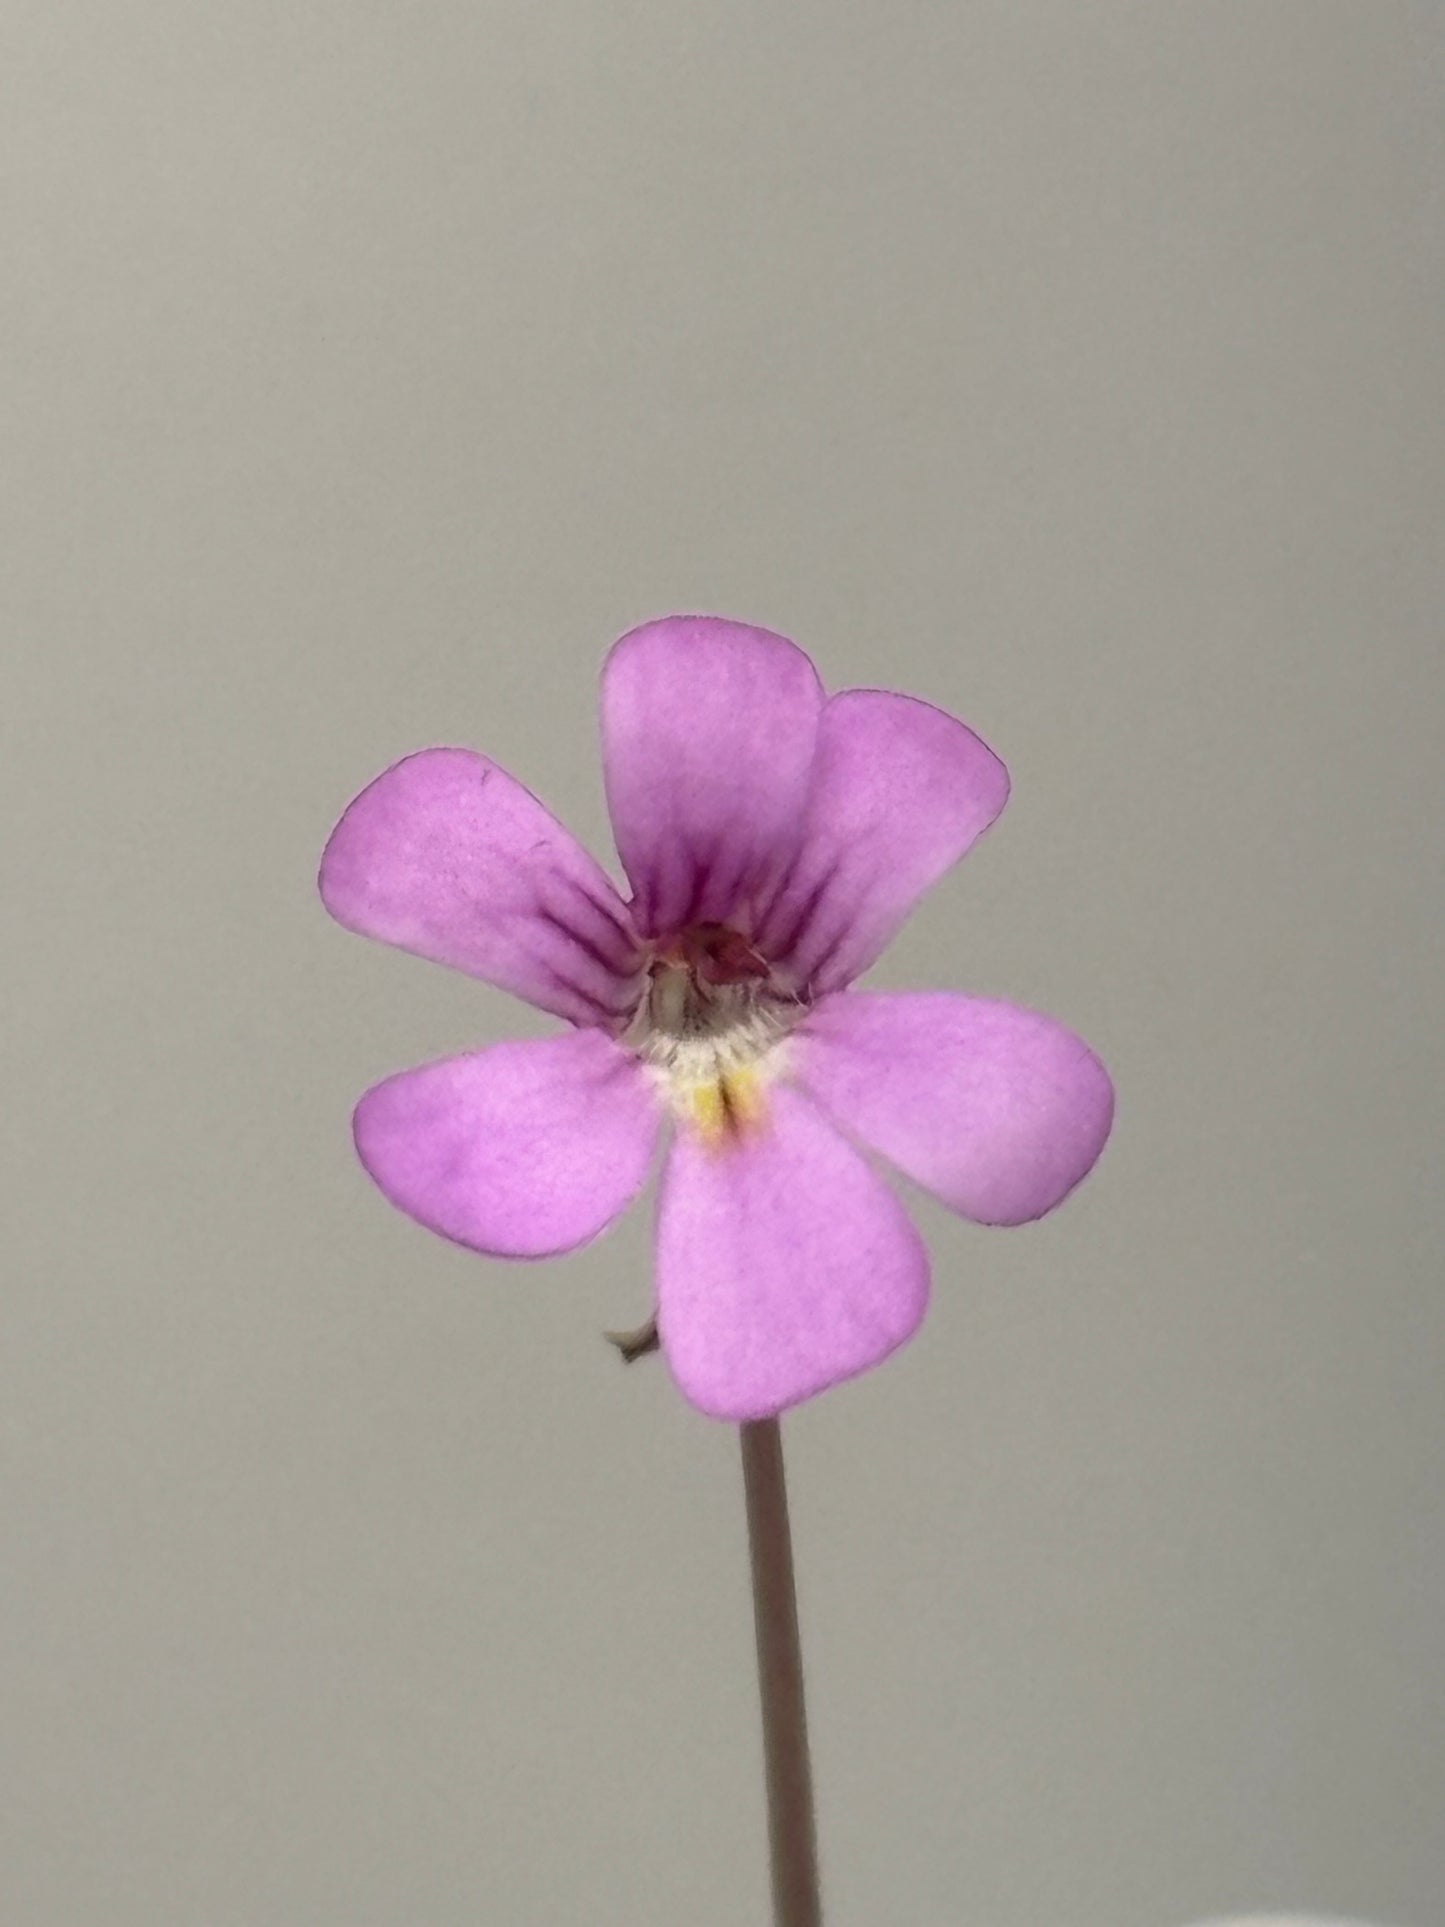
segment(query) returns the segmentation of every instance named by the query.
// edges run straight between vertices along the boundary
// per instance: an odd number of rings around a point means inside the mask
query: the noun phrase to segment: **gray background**
[[[349,1105],[384,1072],[543,1022],[489,990],[345,935],[313,899],[314,862],[336,812],[388,760],[439,739],[484,746],[608,851],[594,739],[594,671],[619,630],[679,606],[725,611],[795,634],[834,683],[889,682],[962,713],[1011,763],[1016,794],[1000,827],[918,915],[874,980],[1013,994],[1073,1022],[1115,1070],[1121,1119],[1095,1180],[1044,1225],[989,1235],[919,1205],[936,1258],[936,1309],[916,1346],[788,1423],[827,1885],[837,1927],[1170,1927],[1207,1914],[1306,1903],[1412,1927],[1445,1921],[1445,1530],[1442,1526],[1441,551],[1445,11],[1381,1],[612,2],[8,0],[3,33],[3,797],[5,1274],[0,1352],[0,1915],[9,1927],[752,1923],[767,1909],[736,1439],[681,1405],[656,1362],[624,1373],[597,1335],[647,1308],[647,1212],[580,1257],[513,1271],[444,1246],[385,1208],[351,1161]]]

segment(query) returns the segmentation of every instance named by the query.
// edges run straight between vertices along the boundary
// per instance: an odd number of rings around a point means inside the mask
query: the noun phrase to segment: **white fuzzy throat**
[[[686,962],[661,957],[652,964],[647,988],[625,1040],[656,1075],[676,1116],[714,1144],[739,1135],[765,1116],[765,1087],[781,1068],[784,1039],[803,1012],[798,1000],[779,991],[768,979],[751,976],[737,981],[711,982]]]
[[[643,1058],[672,1074],[703,1076],[749,1067],[762,1059],[791,1027],[797,1008],[753,981],[718,985],[701,984],[686,968],[665,965],[655,970],[638,1016],[642,1019],[636,1047]]]

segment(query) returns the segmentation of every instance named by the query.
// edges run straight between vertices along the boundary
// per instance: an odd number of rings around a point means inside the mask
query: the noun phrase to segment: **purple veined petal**
[[[755,934],[760,949],[818,995],[848,984],[876,960],[925,891],[963,855],[1005,807],[1009,785],[1005,766],[969,728],[932,705],[909,696],[874,690],[847,690],[829,698],[820,724],[817,756],[798,857],[758,921]]]
[[[357,1105],[354,1122],[357,1151],[368,1173],[391,1203],[435,1232],[479,1251],[498,1256],[537,1257],[571,1250],[598,1236],[627,1208],[646,1181],[660,1125],[660,1100],[638,1061],[597,1030],[581,1030],[543,1039],[509,1042],[400,1073],[371,1089]]]
[[[533,794],[488,759],[466,749],[434,748],[415,753],[388,769],[354,799],[333,831],[322,859],[319,884],[325,907],[347,928],[479,977],[579,1025],[615,1025],[626,1017],[629,979],[638,969],[637,945],[626,908],[605,873]]]
[[[645,936],[667,936],[689,923],[730,920],[747,897],[790,858],[796,846],[823,704],[823,691],[811,660],[787,638],[711,616],[665,618],[632,631],[614,644],[602,672],[601,713],[605,783],[618,852],[635,894],[632,911]]]
[[[709,1415],[738,1422],[777,1413],[879,1363],[911,1336],[924,1317],[930,1285],[927,1253],[901,1202],[851,1146],[798,1093],[777,1086],[769,1091],[767,1121],[734,1141],[711,1146],[694,1132],[680,1132],[668,1156],[659,1201],[657,1233],[658,1321],[662,1350],[678,1386],[689,1401]]]
[[[1108,1138],[1113,1116],[1113,1086],[1101,1063],[1081,1040],[1050,1018],[1008,1003],[945,992],[896,994],[852,991],[828,997],[814,1009],[789,1041],[790,1063],[797,1080],[839,1127],[876,1151],[959,1213],[982,1223],[1008,1225],[1036,1219],[1060,1203],[1091,1169]]]

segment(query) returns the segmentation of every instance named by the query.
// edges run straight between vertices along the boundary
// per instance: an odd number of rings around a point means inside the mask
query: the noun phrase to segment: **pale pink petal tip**
[[[435,748],[416,753],[389,768],[356,797],[335,827],[322,859],[319,886],[327,910],[347,928],[484,979],[576,1024],[615,1024],[626,1010],[629,981],[637,969],[637,944],[627,912],[606,874],[533,795],[492,761],[467,749]]]
[[[1112,1085],[1103,1065],[1079,1038],[1049,1017],[1008,1003],[956,994],[847,992],[824,1000],[809,1016],[791,1043],[798,1079],[837,1123],[961,1214],[984,1223],[1009,1226],[1038,1218],[1059,1204],[1092,1168],[1109,1136],[1115,1106]]]
[[[842,692],[828,700],[819,729],[818,750],[796,856],[763,904],[754,929],[759,945],[815,995],[848,985],[877,959],[924,893],[970,848],[1002,811],[1010,789],[1006,767],[976,734],[944,711],[906,695],[862,689]]]
[[[660,1124],[655,1088],[632,1058],[599,1032],[581,1030],[546,1039],[511,1042],[395,1075],[365,1094],[357,1108],[353,1127],[360,1161],[390,1202],[432,1230],[479,1251],[498,1256],[535,1257],[574,1249],[599,1235],[626,1209],[646,1182]]]

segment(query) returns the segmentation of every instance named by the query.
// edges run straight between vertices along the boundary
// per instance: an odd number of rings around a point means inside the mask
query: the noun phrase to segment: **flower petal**
[[[944,712],[913,697],[875,690],[848,690],[831,697],[824,710],[801,842],[795,863],[756,925],[758,947],[817,995],[848,984],[876,960],[923,893],[963,854],[1002,811],[1009,789],[1006,767],[969,728]]]
[[[822,1001],[790,1040],[790,1061],[799,1081],[833,1120],[963,1215],[988,1224],[1015,1224],[1038,1218],[1063,1200],[1093,1166],[1108,1136],[1113,1116],[1113,1090],[1105,1068],[1081,1040],[1050,1018],[1008,1003],[943,992],[904,994],[849,992]]]
[[[577,1024],[611,1024],[625,1016],[629,1000],[627,978],[638,970],[637,944],[625,907],[606,874],[536,797],[492,761],[467,749],[435,748],[416,753],[389,768],[354,799],[336,825],[323,855],[318,885],[327,910],[347,928],[481,978]]]
[[[432,1230],[467,1246],[496,1256],[535,1257],[573,1249],[602,1233],[637,1195],[647,1177],[661,1116],[655,1089],[635,1059],[596,1030],[582,1030],[544,1039],[509,1042],[398,1074],[367,1092],[357,1107],[353,1126],[360,1160],[389,1201]]]
[[[737,1422],[774,1414],[879,1363],[916,1331],[926,1308],[930,1275],[924,1246],[898,1198],[803,1097],[776,1086],[768,1094],[767,1122],[718,1146],[691,1132],[681,1132],[668,1157],[659,1203],[657,1238],[659,1331],[663,1352],[680,1389],[693,1404],[713,1416]]]
[[[603,669],[601,710],[606,789],[619,855],[635,892],[634,913],[644,936],[670,935],[689,923],[729,920],[743,901],[790,858],[796,846],[824,699],[810,658],[782,636],[712,617],[672,617],[637,628],[616,642]]]

